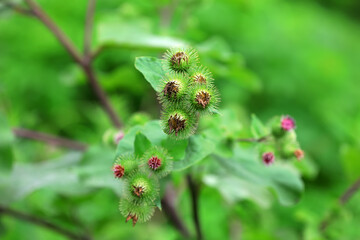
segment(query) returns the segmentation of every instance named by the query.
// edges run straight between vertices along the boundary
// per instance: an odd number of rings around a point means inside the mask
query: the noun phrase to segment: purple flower
[[[275,157],[273,153],[271,152],[267,152],[262,155],[262,159],[264,163],[264,164],[269,165],[273,163],[275,159]]]
[[[289,131],[295,128],[295,123],[294,119],[288,116],[284,116],[283,118],[282,116],[281,122],[281,126],[283,130],[288,131]]]

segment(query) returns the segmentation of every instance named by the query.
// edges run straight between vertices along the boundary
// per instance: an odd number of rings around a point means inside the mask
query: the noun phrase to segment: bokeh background
[[[303,175],[305,190],[299,203],[291,207],[280,206],[276,201],[265,207],[259,205],[250,197],[232,202],[225,201],[216,189],[204,186],[200,198],[200,216],[205,239],[285,239],[336,239],[347,240],[360,239],[360,194],[354,195],[343,207],[337,204],[339,197],[360,175],[360,17],[360,2],[356,0],[305,0],[301,1],[271,0],[152,0],[102,0],[97,2],[92,50],[96,53],[94,68],[117,113],[125,123],[132,123],[144,118],[157,119],[160,112],[154,91],[134,67],[134,61],[137,56],[161,56],[165,49],[177,44],[188,43],[198,50],[202,61],[213,73],[222,97],[221,108],[232,109],[241,120],[244,136],[248,131],[251,113],[265,121],[275,115],[288,114],[296,118],[298,138],[307,155],[308,169]],[[100,178],[95,176],[86,180],[86,189],[67,164],[96,161],[113,156],[113,149],[99,146],[103,142],[104,134],[113,127],[90,88],[83,73],[51,33],[37,19],[13,11],[5,5],[0,5],[0,101],[1,127],[0,144],[12,147],[12,155],[1,154],[1,186],[13,186],[9,192],[0,187],[0,200],[14,208],[52,221],[66,228],[77,231],[79,226],[97,239],[181,239],[180,235],[158,210],[150,222],[132,228],[118,212],[116,191],[105,187]],[[68,1],[38,0],[38,2],[81,51],[83,47],[84,24],[87,0]],[[0,213],[0,238],[5,240],[16,239],[66,239],[61,234]],[[42,142],[13,138],[8,129],[19,127],[43,132],[83,142],[93,147],[85,154],[47,145]],[[176,175],[173,180],[179,186],[178,205],[181,216],[193,231],[188,190],[181,187],[181,175]],[[325,233],[319,230],[319,224],[330,215],[332,219]],[[87,168],[76,169],[96,176],[96,170]],[[62,159],[61,166],[54,166],[53,159]],[[9,174],[3,169],[12,164],[12,170]],[[71,187],[58,187],[66,182],[71,183]],[[21,1],[14,2],[23,6]]]

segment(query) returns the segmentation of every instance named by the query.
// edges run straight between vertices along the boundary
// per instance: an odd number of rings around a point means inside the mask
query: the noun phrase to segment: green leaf
[[[83,157],[80,165],[75,170],[79,176],[82,184],[85,186],[93,188],[107,188],[112,190],[116,194],[121,197],[122,193],[122,182],[115,178],[114,177],[111,169],[114,161],[113,149],[102,146],[95,146],[90,147],[86,152]]]
[[[174,162],[174,167],[172,168],[176,171],[182,170],[187,168],[202,160],[210,154],[215,150],[215,145],[212,140],[201,135],[193,135],[189,138],[189,142],[186,149],[184,159],[180,160]]]
[[[61,157],[61,158],[44,162],[45,163],[27,164],[21,163],[15,164],[11,173],[10,177],[5,179],[0,182],[0,202],[3,204],[7,204],[17,200],[19,200],[38,189],[46,187],[54,186],[58,189],[67,188],[78,183],[78,178],[76,173],[71,168],[75,166],[81,159],[82,153],[71,153]]]
[[[256,154],[252,152],[251,153],[236,149],[234,158],[227,159],[217,156],[215,156],[221,166],[225,167],[229,172],[240,179],[262,187],[268,189],[276,195],[280,203],[284,205],[292,205],[298,202],[303,191],[303,185],[299,173],[292,167],[278,162],[269,166],[262,164],[261,161],[256,158]],[[237,186],[233,185],[240,188],[243,186]]]
[[[173,37],[157,35],[153,34],[149,28],[140,22],[128,22],[130,21],[124,22],[117,18],[112,18],[108,18],[103,20],[98,25],[97,32],[97,36],[98,42],[100,46],[108,46],[126,48],[142,48],[158,50],[163,50],[174,47],[183,46],[187,44],[183,41]]]
[[[161,212],[162,210],[161,199],[159,198],[158,197],[155,201],[155,205]]]
[[[151,147],[151,143],[147,137],[145,136],[140,132],[139,131],[136,135],[134,145],[135,150],[135,154],[140,157]]]
[[[189,139],[177,140],[168,137],[167,139],[162,142],[162,146],[168,150],[168,152],[170,155],[175,160],[179,160],[184,158],[185,156],[185,151],[188,145]]]
[[[227,139],[234,139],[238,138],[242,131],[243,127],[240,120],[239,116],[240,114],[239,109],[234,108],[222,109],[217,115],[213,115],[200,118],[200,124],[204,130],[201,132],[206,135],[210,138],[216,142],[224,141],[222,140]]]
[[[149,82],[155,91],[159,92],[161,91],[160,84],[161,80],[165,74],[165,73],[162,66],[162,60],[154,57],[137,57],[135,60],[135,65],[136,69],[142,73],[147,81]]]
[[[116,157],[122,154],[133,153],[135,150],[134,146],[135,138],[137,133],[140,132],[153,144],[151,145],[160,145],[163,140],[167,138],[167,135],[162,131],[159,120],[153,120],[155,121],[150,121],[144,125],[138,125],[131,128],[126,132],[124,137],[119,143],[117,147],[116,156]]]
[[[271,195],[269,191],[261,186],[249,181],[240,178],[230,174],[223,173],[219,174],[208,174],[203,177],[203,182],[207,185],[211,187],[216,188],[224,198],[226,200],[231,204],[235,203],[240,200],[248,199],[253,200],[260,205],[264,207],[269,207],[270,203]],[[238,187],[241,186],[241,188]]]
[[[269,134],[269,132],[268,130],[263,124],[256,116],[255,114],[252,114],[251,119],[251,132],[254,138],[259,138],[263,137]]]

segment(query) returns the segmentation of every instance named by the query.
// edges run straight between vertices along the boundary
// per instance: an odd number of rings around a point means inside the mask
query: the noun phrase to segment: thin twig
[[[187,228],[179,216],[174,205],[175,199],[175,193],[173,187],[169,184],[166,189],[165,193],[161,201],[161,203],[163,211],[173,225],[182,235],[185,239],[187,239],[191,236]]]
[[[63,32],[48,16],[42,9],[39,5],[32,0],[25,0],[28,5],[38,19],[55,35],[58,40],[64,47],[72,57],[79,65],[83,70],[93,91],[96,95],[105,111],[116,128],[121,128],[122,124],[119,118],[114,110],[111,105],[106,94],[102,89],[98,82],[98,81],[91,64],[85,57],[83,58],[66,35]],[[92,24],[88,25],[92,27]]]
[[[96,2],[96,0],[89,0],[87,9],[85,23],[84,42],[84,60],[87,62],[91,61],[91,43],[93,28],[94,17]]]
[[[41,226],[54,231],[70,239],[77,240],[87,240],[91,239],[91,237],[86,235],[80,235],[72,232],[59,226],[44,219],[42,219],[36,216],[34,216],[11,209],[4,206],[0,206],[0,214],[8,215],[21,220],[29,222],[33,224]]]
[[[358,178],[350,187],[346,189],[346,190],[340,197],[338,201],[340,205],[341,206],[345,205],[360,188],[360,178]],[[322,232],[324,232],[330,224],[332,220],[333,216],[333,214],[330,214],[330,216],[326,218],[320,223],[319,228]]]
[[[51,135],[44,133],[39,132],[21,128],[15,128],[12,130],[15,135],[15,136],[25,138],[42,141],[47,143],[51,145],[68,148],[76,150],[82,151],[86,150],[87,146],[86,144],[79,142]]]
[[[199,194],[199,185],[195,183],[190,174],[188,174],[187,177],[187,179],[190,191],[192,203],[193,219],[195,225],[197,237],[198,240],[202,240],[203,239],[202,234],[199,216],[199,208],[198,204]]]
[[[88,79],[88,81],[92,89],[95,93],[98,99],[109,117],[115,127],[120,128],[122,127],[122,124],[118,116],[112,107],[105,92],[104,92],[99,84],[98,80],[91,65],[91,63],[88,64],[90,65],[84,65],[83,68],[86,75]]]
[[[340,198],[339,201],[341,205],[343,205],[347,203],[350,199],[360,188],[360,178],[359,178],[346,190]]]

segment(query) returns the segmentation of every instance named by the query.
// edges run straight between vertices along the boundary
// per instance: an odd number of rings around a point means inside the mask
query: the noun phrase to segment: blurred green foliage
[[[159,119],[159,108],[154,91],[134,66],[135,57],[144,56],[159,57],[167,47],[188,42],[198,50],[202,61],[213,73],[222,98],[221,108],[226,109],[221,122],[201,122],[200,130],[217,123],[228,137],[251,135],[251,114],[255,113],[259,119],[266,120],[275,115],[288,114],[296,118],[298,138],[307,155],[303,163],[297,163],[305,181],[305,192],[297,205],[290,207],[281,206],[269,197],[271,193],[246,181],[230,175],[218,166],[218,162],[206,157],[203,164],[181,172],[174,172],[170,178],[178,191],[177,209],[193,232],[189,192],[184,181],[184,174],[191,171],[197,174],[204,184],[200,196],[200,216],[205,239],[307,239],[358,239],[360,195],[355,195],[345,207],[337,207],[337,199],[352,182],[359,178],[360,166],[360,96],[359,67],[360,57],[359,2],[355,0],[340,1],[228,0],[143,1],[102,0],[97,2],[93,48],[97,55],[94,65],[102,86],[108,94],[118,114],[126,124],[129,136],[135,138],[136,130],[132,126],[144,127],[148,119]],[[94,96],[80,68],[76,65],[50,32],[37,19],[15,13],[0,3],[0,203],[46,219],[51,219],[61,226],[79,233],[78,225],[97,239],[177,239],[181,237],[158,210],[150,223],[140,224],[133,229],[130,224],[125,224],[117,209],[118,197],[121,193],[121,183],[114,182],[110,173],[114,154],[114,145],[102,143],[103,135],[114,128]],[[72,40],[80,50],[83,46],[84,23],[87,1],[54,1],[38,0],[40,4]],[[64,237],[46,229],[3,215],[0,220],[0,239],[64,239]],[[85,153],[73,152],[66,149],[52,147],[43,143],[16,138],[11,135],[10,127],[22,127],[82,141],[90,146]],[[320,222],[335,212],[335,216],[325,233],[318,230]],[[251,154],[251,150],[238,152],[244,154],[236,164],[246,161]],[[289,178],[274,174],[276,181],[288,183]],[[227,189],[229,182],[238,185],[239,189]],[[187,147],[186,142],[178,142],[183,150]],[[236,171],[243,168],[229,166]],[[173,152],[180,159],[185,157]],[[166,142],[170,150],[172,142]],[[227,155],[225,147],[221,154]],[[258,173],[257,178],[265,173]]]

